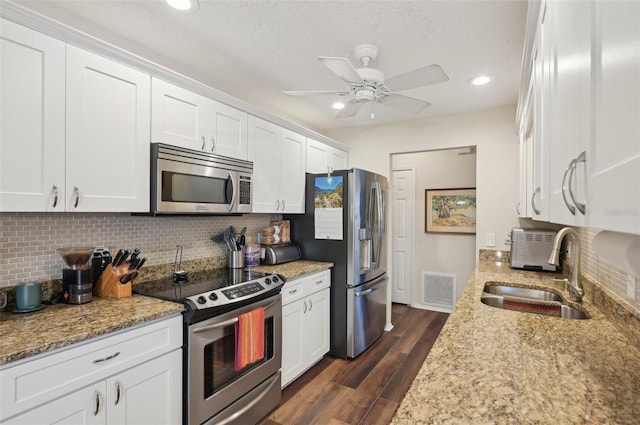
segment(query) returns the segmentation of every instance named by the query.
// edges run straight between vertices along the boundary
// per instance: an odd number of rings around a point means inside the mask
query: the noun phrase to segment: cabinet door
[[[278,171],[280,175],[280,196],[281,202],[280,209],[276,212],[287,213],[304,213],[306,156],[306,137],[282,128],[282,136],[280,150],[280,165]]]
[[[64,211],[65,187],[65,85],[65,43],[3,19],[0,22],[0,130],[0,211]]]
[[[107,380],[107,423],[123,425],[127,424],[136,425],[148,424],[152,425],[161,424],[176,424],[181,422],[182,408],[182,350],[177,350],[144,363]]]
[[[83,388],[36,408],[30,410],[25,413],[3,422],[3,424],[12,425],[54,424],[59,425],[70,424],[77,425],[81,424],[86,425],[106,424],[106,385],[103,380],[102,382]]]
[[[307,138],[306,163],[306,172],[314,174],[327,173],[329,165],[328,162],[328,154],[327,150],[328,146],[318,141]]]
[[[552,48],[553,27],[552,22],[553,18],[546,2],[542,6],[541,21],[536,38],[536,45],[534,49],[534,77],[533,81],[534,99],[534,138],[533,147],[534,151],[533,166],[533,192],[530,200],[533,219],[547,221],[549,217],[549,154],[551,146],[553,114],[551,96],[553,92],[551,86],[553,79],[552,75],[554,68]]]
[[[591,2],[554,2],[547,5],[552,8],[557,19],[554,39],[557,65],[556,66],[554,104],[557,114],[554,127],[554,139],[553,154],[549,155],[550,169],[550,222],[571,225],[584,225],[584,216],[580,208],[576,208],[576,204],[586,204],[586,190],[585,163],[575,161],[586,148],[590,133],[590,68]]]
[[[257,213],[269,213],[276,212],[280,203],[278,199],[279,169],[279,140],[281,132],[281,128],[269,122],[253,117],[249,117],[249,160],[253,161],[254,165],[252,180],[252,212]]]
[[[305,315],[305,328],[304,337],[306,338],[307,358],[311,365],[322,358],[330,349],[329,330],[330,291],[328,288],[313,294],[306,299],[307,307],[307,311]]]
[[[588,225],[592,227],[640,235],[640,1],[612,2],[594,2],[595,32],[593,51],[594,58],[593,77],[594,132],[587,160],[588,168]]]
[[[348,169],[348,153],[344,151],[335,148],[331,148],[329,152],[328,159],[328,165],[331,171],[338,170],[343,170]]]
[[[286,386],[307,368],[307,362],[304,337],[304,327],[306,305],[304,304],[304,300],[298,300],[283,306],[282,331],[282,387]]]
[[[226,156],[244,160],[248,159],[247,113],[241,111],[215,101],[211,101],[211,111],[207,119],[211,119],[213,126],[212,133],[209,137],[210,147],[214,153]]]
[[[156,78],[152,78],[151,137],[151,142],[160,142],[195,150],[207,150],[212,148],[211,142],[207,140],[211,137],[206,118],[209,100],[202,96]]]
[[[149,210],[150,104],[150,76],[105,58],[72,46],[67,46],[67,129],[66,162],[67,211],[85,211],[144,212]]]

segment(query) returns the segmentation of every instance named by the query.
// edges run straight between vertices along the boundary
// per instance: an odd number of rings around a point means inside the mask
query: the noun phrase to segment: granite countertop
[[[22,314],[13,313],[9,310],[0,312],[0,366],[69,345],[164,317],[179,314],[184,310],[182,304],[171,302],[135,294],[131,297],[118,299],[94,297],[91,302],[80,305],[70,305],[66,304],[46,305],[41,310]],[[289,280],[308,274],[328,269],[334,265],[330,263],[301,260],[274,266],[260,266],[251,269],[263,272],[281,274]],[[153,270],[146,274],[150,280],[167,274],[163,268],[154,274]],[[206,275],[206,271],[193,273]]]
[[[558,275],[511,270],[507,264],[489,264],[481,261],[393,419],[392,424],[519,424],[637,424],[640,413],[640,353],[637,347],[628,339],[585,297],[582,307],[593,317],[588,320],[572,320],[493,308],[480,302],[482,290],[486,281],[510,282],[539,287],[550,287],[560,291],[562,284],[550,281]]]
[[[179,314],[184,310],[181,304],[135,295],[131,297],[118,299],[94,297],[91,302],[80,305],[70,305],[66,304],[46,305],[41,310],[29,313],[18,314],[4,311],[0,314],[0,366],[15,361],[63,347],[92,338],[161,318]]]
[[[334,264],[329,262],[323,262],[303,260],[300,260],[278,265],[262,265],[257,267],[253,267],[250,269],[267,273],[277,273],[283,275],[288,280],[292,280],[308,274],[319,272],[330,268],[334,266]]]

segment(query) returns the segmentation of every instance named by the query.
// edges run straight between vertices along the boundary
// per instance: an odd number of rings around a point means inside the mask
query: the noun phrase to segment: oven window
[[[204,397],[208,398],[250,371],[270,359],[274,356],[274,317],[265,317],[265,355],[262,360],[248,365],[240,371],[235,371],[235,359],[236,355],[235,336],[235,325],[230,325],[225,327],[221,338],[211,342],[204,347]]]
[[[166,171],[162,171],[162,201],[167,202],[203,203],[208,204],[229,204],[232,197],[230,179],[207,177]]]

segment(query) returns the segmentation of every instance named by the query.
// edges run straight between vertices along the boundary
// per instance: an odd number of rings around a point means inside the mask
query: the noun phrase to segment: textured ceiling
[[[346,85],[317,61],[316,56],[344,56],[356,64],[352,48],[359,43],[373,43],[380,47],[379,59],[372,64],[388,77],[434,63],[440,64],[450,78],[449,82],[401,92],[432,103],[420,116],[433,116],[512,104],[517,101],[527,5],[526,0],[416,1],[290,1],[239,0],[235,1],[200,0],[199,10],[194,13],[176,13],[160,0],[49,0],[15,2],[177,71],[284,118],[293,120],[315,131],[370,124],[369,108],[365,107],[356,117],[336,119],[330,105],[334,99],[330,97],[296,98],[283,95],[282,90],[342,90]],[[375,123],[400,121],[414,117],[377,104]],[[488,86],[474,87],[466,82],[478,74],[489,74],[495,79]]]

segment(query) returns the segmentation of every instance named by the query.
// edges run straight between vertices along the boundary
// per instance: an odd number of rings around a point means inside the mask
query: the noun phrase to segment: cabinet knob
[[[74,186],[75,201],[74,202],[74,208],[77,208],[79,203],[79,188],[76,186]]]
[[[52,205],[53,208],[56,208],[58,200],[58,190],[56,185],[54,184],[52,189],[53,191],[54,197]]]

